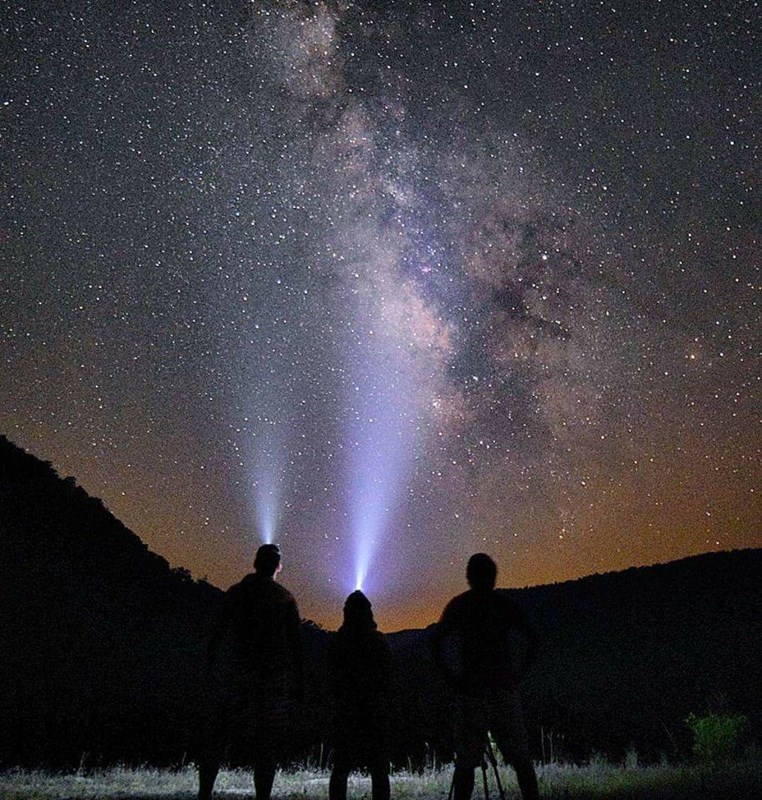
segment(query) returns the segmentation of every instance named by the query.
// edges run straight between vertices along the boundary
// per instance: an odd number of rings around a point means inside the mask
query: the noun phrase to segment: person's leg
[[[256,800],[270,800],[276,772],[277,763],[285,758],[288,735],[287,705],[282,685],[273,681],[249,685],[250,695],[246,705],[248,716],[245,727],[250,731],[254,766],[254,779]]]
[[[199,760],[198,773],[199,771],[199,781],[198,800],[211,800],[214,785],[220,766],[219,760],[211,757],[205,757]]]
[[[539,791],[537,779],[533,763],[531,759],[527,757],[517,757],[510,763],[516,772],[517,779],[523,800],[539,800]]]
[[[453,800],[470,800],[474,786],[474,771],[481,764],[487,732],[485,703],[482,699],[460,695],[456,700],[454,737],[455,743],[455,768],[453,778]]]
[[[533,762],[529,754],[525,751],[514,751],[512,747],[501,741],[496,737],[499,749],[506,763],[510,765],[516,773],[518,784],[523,800],[539,800],[539,788]]]
[[[456,763],[453,778],[453,800],[469,800],[472,796],[474,785],[474,776],[475,768],[460,765]]]
[[[256,800],[270,800],[276,769],[275,761],[272,757],[266,756],[260,756],[255,763],[254,768],[254,780]]]
[[[528,735],[524,723],[519,694],[515,691],[502,690],[496,694],[490,713],[490,729],[503,758],[515,771],[523,800],[539,800],[539,790],[533,763],[530,755]]]
[[[348,756],[344,748],[340,745],[334,750],[333,761],[333,765],[329,782],[329,800],[346,800],[347,794],[347,786],[348,778],[352,765]]]
[[[331,772],[329,783],[329,800],[346,800],[347,794],[347,787],[349,772],[341,770],[334,766]]]
[[[390,796],[389,765],[387,759],[374,759],[370,765],[370,773],[372,785],[372,800],[389,800]]]
[[[195,722],[193,756],[198,764],[199,783],[198,800],[210,800],[220,767],[224,760],[227,747],[229,743],[230,729],[229,711],[225,695],[216,679],[211,675],[206,675],[198,698],[198,717]]]

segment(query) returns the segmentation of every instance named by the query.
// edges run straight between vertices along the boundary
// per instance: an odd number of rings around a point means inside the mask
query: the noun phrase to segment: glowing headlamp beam
[[[376,344],[363,364],[363,374],[358,377],[356,385],[361,389],[352,427],[353,439],[350,488],[350,523],[354,546],[354,589],[365,590],[375,552],[388,532],[411,458],[414,429],[413,420],[406,412],[404,402],[411,396],[412,382],[405,369],[400,369],[397,361]]]

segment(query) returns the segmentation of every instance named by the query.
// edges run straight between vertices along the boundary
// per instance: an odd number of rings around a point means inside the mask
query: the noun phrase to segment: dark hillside
[[[762,549],[695,556],[667,564],[589,577],[566,583],[510,591],[538,628],[543,643],[540,658],[524,687],[525,705],[538,757],[541,753],[541,729],[546,737],[546,753],[552,736],[555,754],[561,748],[568,757],[586,758],[593,750],[620,755],[633,744],[647,758],[686,756],[689,744],[684,719],[691,712],[702,714],[709,709],[739,712],[749,716],[753,730],[759,732],[762,716]],[[407,716],[411,737],[447,752],[450,747],[446,692],[432,673],[425,645],[426,631],[408,631],[391,637],[405,671],[405,706],[415,710]],[[421,720],[436,720],[425,732],[414,733]]]
[[[683,721],[688,714],[724,709],[747,713],[758,731],[762,709],[762,550],[701,555],[668,564],[591,577],[561,585],[533,588],[518,593],[543,632],[548,644],[526,690],[533,695],[536,714],[547,730],[568,719],[575,736],[567,745],[574,751],[616,747],[622,749],[635,741],[655,758],[660,750],[672,756],[686,745]]]
[[[0,731],[0,752],[5,763],[78,762],[85,752],[104,758],[175,758],[172,744],[182,740],[189,721],[186,711],[196,677],[197,643],[222,592],[206,584],[193,582],[183,570],[171,570],[164,559],[154,554],[97,500],[88,496],[72,478],[60,479],[51,467],[0,437],[0,558],[4,567],[0,589],[0,686],[0,716],[5,723]]]
[[[52,468],[0,436],[0,654],[0,765],[76,766],[85,753],[88,763],[176,763],[192,756],[198,718],[200,645],[223,593],[203,582],[194,582],[183,569],[173,570],[72,479],[60,479]],[[510,591],[536,623],[544,642],[539,662],[526,684],[526,704],[536,755],[542,755],[541,740],[572,757],[587,757],[593,749],[617,755],[633,744],[646,757],[685,755],[687,745],[683,721],[687,714],[722,707],[747,714],[758,733],[762,714],[762,549],[699,556],[664,565],[594,576],[569,583]],[[428,631],[407,631],[389,636],[397,661],[395,761],[419,763],[433,748],[441,758],[450,752],[451,699],[432,670],[427,644]],[[309,683],[301,744],[316,754],[329,735],[331,714],[326,700],[325,649],[329,634],[307,622],[303,627]]]

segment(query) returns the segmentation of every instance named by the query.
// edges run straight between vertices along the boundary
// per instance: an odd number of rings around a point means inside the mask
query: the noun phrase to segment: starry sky
[[[283,583],[295,593],[303,615],[334,628],[345,596],[361,580],[384,630],[429,624],[464,583],[465,560],[479,550],[497,558],[501,586],[534,585],[718,550],[760,545],[760,269],[758,255],[759,8],[757,2],[348,2],[13,2],[2,11],[0,262],[0,431],[76,480],[168,561],[225,589],[249,570],[256,546],[272,537],[284,549]]]

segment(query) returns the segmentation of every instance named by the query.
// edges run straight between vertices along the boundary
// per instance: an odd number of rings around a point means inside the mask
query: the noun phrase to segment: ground
[[[762,761],[752,758],[720,769],[685,765],[663,765],[646,767],[635,764],[613,765],[598,758],[583,766],[563,764],[538,765],[542,797],[551,800],[666,800],[755,800],[762,795]],[[5,800],[175,800],[193,800],[196,789],[196,772],[191,765],[174,770],[117,768],[68,774],[16,770],[0,773],[0,799]],[[452,771],[450,765],[429,768],[421,772],[396,771],[392,777],[392,797],[396,800],[444,800],[448,795]],[[328,772],[307,768],[278,773],[273,800],[326,800],[328,792]],[[220,800],[252,796],[252,777],[250,771],[222,771],[216,787]],[[370,779],[356,774],[350,781],[349,800],[362,800],[370,797]],[[502,768],[501,775],[508,800],[515,800],[519,797],[511,769]],[[489,776],[488,792],[491,800],[499,800],[493,774]],[[481,775],[477,778],[474,800],[484,798]]]

